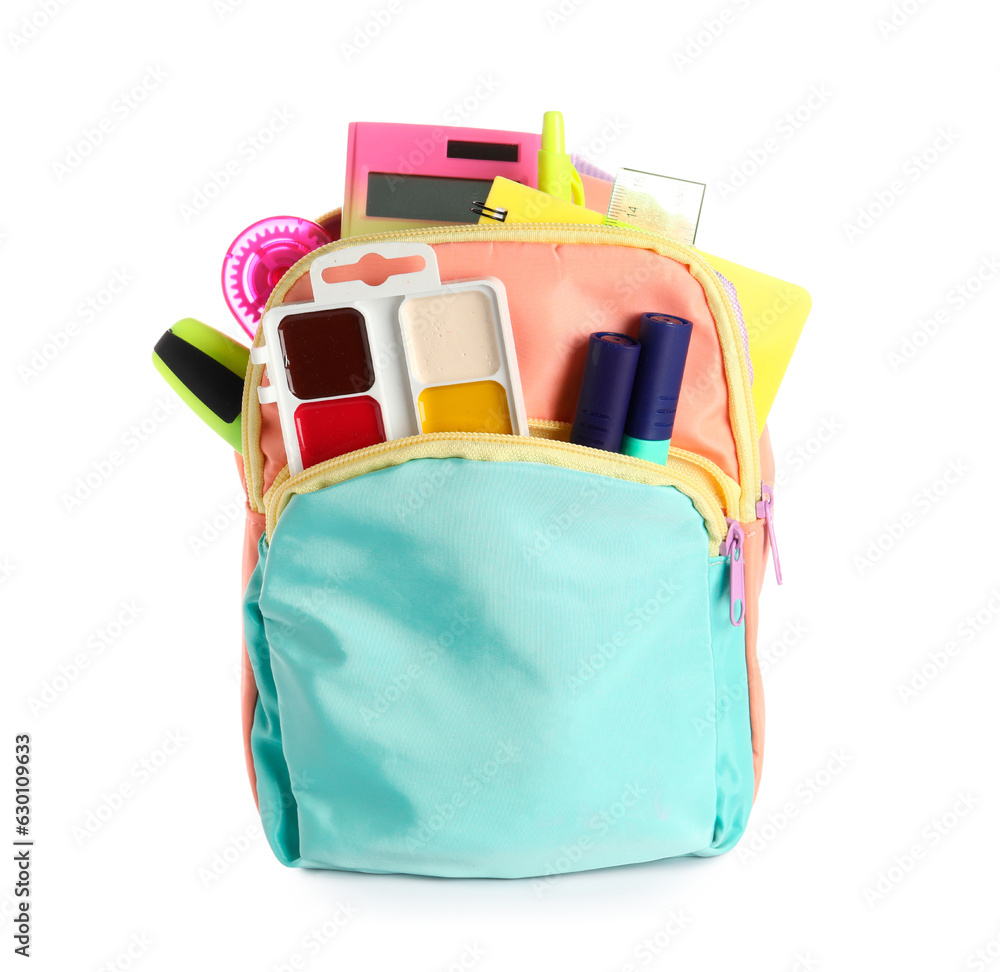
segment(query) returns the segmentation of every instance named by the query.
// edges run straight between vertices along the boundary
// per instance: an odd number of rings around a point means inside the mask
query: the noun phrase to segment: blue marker
[[[642,315],[638,338],[641,348],[621,448],[622,453],[662,465],[666,464],[692,328],[690,321],[669,314],[647,313]]]
[[[590,335],[586,360],[576,413],[569,440],[573,443],[614,452],[620,451],[632,388],[640,353],[640,347],[637,341],[627,335],[613,332],[595,332]]]

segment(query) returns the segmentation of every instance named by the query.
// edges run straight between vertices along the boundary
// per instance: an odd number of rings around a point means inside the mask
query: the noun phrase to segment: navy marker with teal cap
[[[677,406],[693,323],[682,318],[662,313],[647,313],[642,315],[638,338],[641,348],[621,448],[622,453],[659,464],[666,464]]]

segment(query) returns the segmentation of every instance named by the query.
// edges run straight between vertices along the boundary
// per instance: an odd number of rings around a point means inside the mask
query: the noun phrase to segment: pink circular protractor
[[[287,270],[308,253],[331,242],[331,237],[320,225],[301,217],[277,216],[260,220],[243,231],[228,248],[222,270],[222,286],[227,305],[246,332],[253,338],[264,306],[273,289]]]

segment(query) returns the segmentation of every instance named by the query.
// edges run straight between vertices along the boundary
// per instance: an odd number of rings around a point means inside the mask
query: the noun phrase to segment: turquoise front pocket
[[[727,560],[711,555],[705,521],[686,494],[671,486],[652,486],[543,463],[418,458],[290,498],[267,544],[245,596],[245,636],[259,691],[252,740],[261,815],[271,848],[286,865],[450,876],[525,877],[726,850],[742,833],[753,796],[753,780],[743,630],[729,624]]]

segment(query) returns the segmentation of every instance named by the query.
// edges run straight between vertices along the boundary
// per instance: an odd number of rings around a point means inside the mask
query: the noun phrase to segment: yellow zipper
[[[716,464],[699,454],[673,446],[670,451],[671,455],[701,469],[706,474],[706,487],[727,516],[737,518],[741,491],[738,483],[730,477]],[[573,424],[554,420],[528,419],[531,437],[568,442]]]
[[[461,242],[488,239],[546,243],[613,244],[652,250],[686,265],[702,287],[717,327],[729,395],[730,421],[736,445],[740,482],[738,518],[745,522],[755,520],[761,479],[759,451],[755,434],[756,424],[748,364],[744,354],[732,304],[710,264],[695,250],[661,235],[620,226],[572,224],[466,224],[455,226],[436,226],[341,239],[309,253],[288,270],[271,293],[263,313],[282,300],[293,284],[307,271],[313,260],[332,251],[380,241],[419,240],[426,243]],[[260,408],[256,394],[265,366],[250,364],[245,382],[243,404],[243,454],[250,505],[256,512],[264,512],[261,496],[262,488],[263,458],[259,448]],[[253,346],[261,344],[261,330],[259,326]]]
[[[550,439],[483,433],[441,432],[391,440],[317,464],[292,477],[284,468],[265,496],[267,538],[269,543],[280,516],[293,495],[309,493],[385,468],[415,459],[432,458],[460,458],[479,461],[510,461],[542,463],[653,486],[674,486],[686,494],[704,518],[709,535],[711,556],[718,554],[728,528],[720,496],[728,492],[723,484],[681,450],[672,450],[665,466],[619,454]],[[737,491],[736,484],[730,478],[731,492]]]

